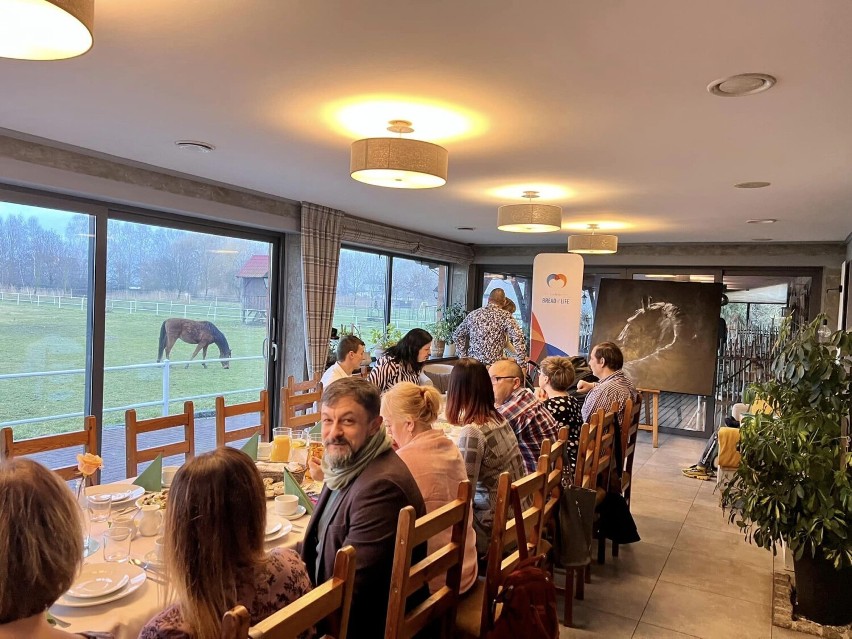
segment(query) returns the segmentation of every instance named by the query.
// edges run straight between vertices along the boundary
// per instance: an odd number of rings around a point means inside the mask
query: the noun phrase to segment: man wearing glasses
[[[541,443],[545,438],[553,440],[558,436],[559,425],[544,405],[537,400],[532,392],[523,385],[524,374],[515,361],[503,359],[495,362],[489,367],[489,373],[494,391],[496,409],[510,424],[516,436],[527,473],[535,472],[541,449]]]

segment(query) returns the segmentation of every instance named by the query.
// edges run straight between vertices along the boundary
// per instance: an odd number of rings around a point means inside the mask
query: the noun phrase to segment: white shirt
[[[321,380],[324,390],[332,383],[350,376],[342,367],[339,362],[335,362],[335,364],[327,369],[322,376]]]

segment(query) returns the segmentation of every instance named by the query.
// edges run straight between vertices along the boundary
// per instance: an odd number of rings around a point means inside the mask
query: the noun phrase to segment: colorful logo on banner
[[[566,274],[553,274],[553,273],[547,276],[546,281],[548,287],[555,288],[563,288],[567,285],[568,281]]]

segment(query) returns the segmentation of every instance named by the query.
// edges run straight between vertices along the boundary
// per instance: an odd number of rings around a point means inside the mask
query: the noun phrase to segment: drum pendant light
[[[532,200],[539,197],[539,191],[524,191],[522,196],[527,198],[528,203],[501,206],[498,210],[498,229],[504,231],[526,233],[540,233],[557,231],[561,229],[562,217],[562,210],[560,206],[544,204],[533,203]]]
[[[589,224],[590,234],[573,235],[569,236],[567,251],[572,253],[583,254],[612,254],[617,252],[618,242],[618,236],[609,234],[596,234],[597,229],[599,228],[598,224]]]
[[[372,185],[393,188],[418,189],[439,187],[446,183],[448,172],[448,151],[442,147],[428,142],[402,137],[402,134],[413,133],[412,123],[405,120],[392,120],[387,130],[399,134],[399,137],[368,138],[355,141],[351,144],[350,165],[350,174],[353,179]]]
[[[30,60],[60,60],[76,57],[88,51],[93,45],[94,0],[0,0],[0,57]]]

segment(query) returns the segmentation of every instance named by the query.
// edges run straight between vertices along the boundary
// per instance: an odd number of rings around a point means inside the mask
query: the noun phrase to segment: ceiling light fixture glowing
[[[94,0],[0,0],[0,57],[41,61],[73,58],[87,52],[93,45]]]
[[[529,201],[525,204],[516,204],[500,206],[498,210],[498,229],[502,231],[526,233],[540,233],[557,231],[561,229],[562,215],[561,207],[554,205],[533,203],[532,200],[540,197],[539,191],[524,191],[523,196]]]
[[[350,157],[350,174],[353,179],[371,185],[392,188],[417,189],[440,187],[446,183],[448,172],[448,151],[442,147],[428,142],[400,137],[405,133],[413,133],[412,123],[405,120],[392,120],[387,130],[400,134],[397,138],[385,137],[361,139],[352,143]]]
[[[590,234],[570,235],[568,242],[568,252],[580,254],[612,254],[617,252],[618,244],[618,236],[609,234],[595,234],[598,229],[598,224],[589,224],[588,228],[591,232]]]

